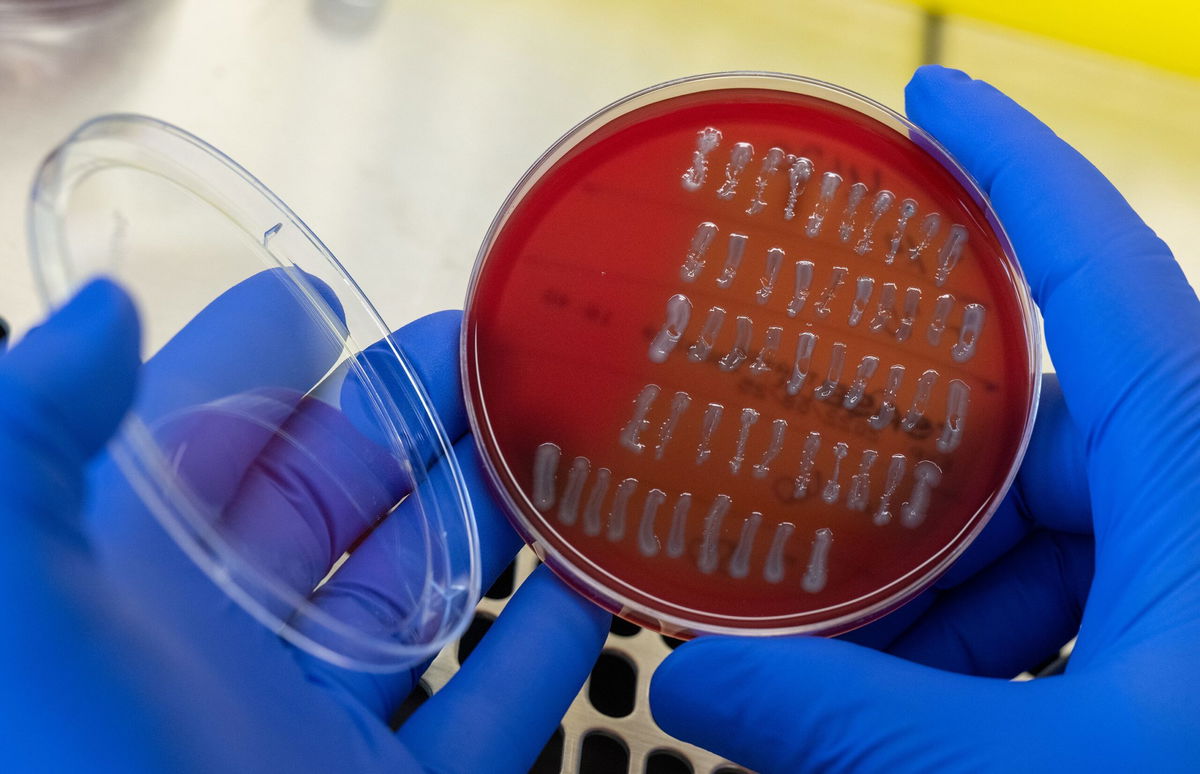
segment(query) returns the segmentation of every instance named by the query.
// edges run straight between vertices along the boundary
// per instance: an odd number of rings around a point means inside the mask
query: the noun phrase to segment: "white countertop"
[[[116,8],[90,17],[76,29],[31,37],[0,20],[0,268],[0,313],[20,332],[42,315],[25,254],[24,213],[30,179],[43,155],[82,121],[101,112],[143,112],[180,125],[213,143],[259,176],[299,213],[342,260],[393,326],[435,309],[460,306],[479,242],[508,190],[545,147],[584,116],[628,92],[685,74],[726,69],[778,69],[830,80],[902,109],[902,87],[920,58],[922,18],[909,7],[879,2],[762,2],[749,6],[726,0],[695,2],[409,2],[378,0],[110,0]],[[1178,252],[1192,278],[1200,277],[1200,218],[1195,217],[1200,150],[1193,131],[1200,118],[1200,82],[1058,44],[953,19],[946,29],[945,58],[993,80],[1028,103],[1102,166]]]

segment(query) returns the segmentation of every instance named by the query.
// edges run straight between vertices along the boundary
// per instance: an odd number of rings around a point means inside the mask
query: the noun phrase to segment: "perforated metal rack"
[[[533,767],[530,774],[747,774],[746,770],[705,751],[672,738],[659,729],[651,717],[648,698],[649,682],[655,668],[677,642],[615,618],[603,651],[587,682],[573,701],[560,726]],[[536,558],[525,548],[479,604],[474,621],[460,640],[444,649],[424,674],[419,685],[393,722],[399,723],[426,698],[447,683],[505,605],[515,589],[536,567]]]
[[[534,774],[739,774],[751,774],[747,770],[710,753],[670,737],[657,727],[650,713],[648,695],[650,676],[678,642],[614,618],[602,655],[553,736],[530,771]],[[526,547],[480,602],[474,621],[461,639],[443,650],[423,676],[417,689],[393,719],[397,725],[427,698],[447,682],[499,614],[517,587],[534,569],[538,560]],[[1062,673],[1073,646],[1073,639],[1052,659],[1034,670],[1020,674],[1015,680],[1026,680]]]

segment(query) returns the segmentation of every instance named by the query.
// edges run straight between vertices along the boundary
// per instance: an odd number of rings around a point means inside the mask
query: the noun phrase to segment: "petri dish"
[[[1039,394],[1040,332],[1028,289],[1003,229],[979,187],[936,141],[894,111],[844,89],[800,77],[762,73],[728,73],[687,78],[644,90],[606,107],[571,130],[534,164],[499,211],[480,250],[466,304],[462,359],[470,419],[491,480],[513,523],[543,561],[583,594],[629,620],[671,635],[839,633],[880,617],[928,587],[980,532],[1011,482],[1027,443]]]
[[[85,123],[51,153],[37,173],[29,211],[30,252],[46,305],[57,306],[96,275],[110,276],[128,291],[140,311],[143,361],[136,400],[91,479],[104,524],[95,534],[97,550],[124,582],[141,584],[144,596],[158,598],[158,588],[191,587],[175,561],[194,561],[226,595],[272,631],[304,650],[339,666],[375,673],[407,669],[430,658],[465,628],[479,594],[479,547],[468,493],[434,403],[386,325],[345,269],[300,218],[253,176],[215,148],[177,127],[140,115],[109,115]],[[165,596],[163,615],[188,615],[187,604]],[[156,520],[183,552],[170,551]],[[197,604],[196,621],[212,606]]]

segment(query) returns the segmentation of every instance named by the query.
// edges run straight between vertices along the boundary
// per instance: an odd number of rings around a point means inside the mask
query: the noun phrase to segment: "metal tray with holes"
[[[680,641],[661,636],[615,617],[602,653],[589,678],[569,708],[561,724],[530,770],[530,774],[745,774],[749,771],[717,756],[669,736],[657,727],[650,713],[648,695],[650,678],[657,666]],[[397,728],[424,700],[445,685],[491,625],[518,586],[538,564],[529,548],[524,549],[485,595],[478,606],[474,620],[461,639],[444,649],[429,667],[416,688],[392,720]],[[1061,673],[1071,650],[1072,641],[1053,660],[1017,677],[1018,681]]]

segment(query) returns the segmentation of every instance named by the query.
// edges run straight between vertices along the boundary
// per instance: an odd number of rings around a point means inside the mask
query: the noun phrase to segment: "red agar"
[[[579,590],[638,623],[681,636],[710,631],[839,632],[884,614],[932,583],[994,511],[1021,453],[1036,397],[1037,345],[1027,291],[983,208],[949,169],[907,135],[859,110],[785,88],[713,88],[636,107],[575,138],[510,200],[481,257],[468,303],[464,337],[466,378],[473,423],[492,477],[518,529],[548,563]]]

